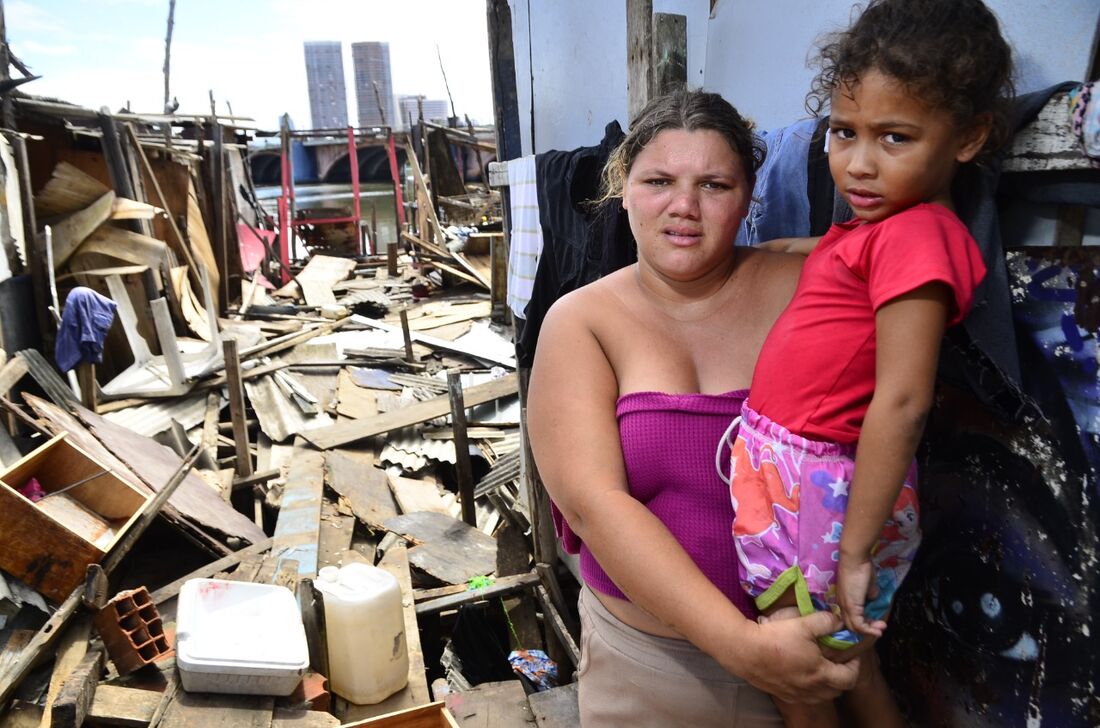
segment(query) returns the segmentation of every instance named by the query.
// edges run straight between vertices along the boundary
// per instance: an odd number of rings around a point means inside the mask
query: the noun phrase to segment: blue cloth
[[[113,321],[117,303],[86,287],[75,287],[67,296],[55,348],[55,359],[61,371],[66,373],[82,362],[101,362],[104,340]]]
[[[758,170],[753,196],[746,218],[742,221],[736,241],[738,245],[755,245],[773,239],[787,237],[805,237],[810,235],[810,205],[807,193],[808,174],[807,159],[811,141],[818,123],[818,119],[810,118],[759,135],[767,143],[767,155],[763,166]]]

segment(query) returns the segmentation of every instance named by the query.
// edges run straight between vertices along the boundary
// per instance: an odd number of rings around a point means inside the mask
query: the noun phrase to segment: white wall
[[[803,101],[813,75],[806,62],[819,34],[848,26],[853,0],[718,0],[709,26],[704,87],[721,93],[766,129],[781,126],[806,116]],[[985,0],[1001,21],[1004,32],[1016,54],[1018,92],[1025,93],[1068,80],[1085,80],[1100,21],[1100,2],[1093,0]]]
[[[524,154],[596,144],[602,139],[604,127],[614,119],[627,128],[627,75],[626,0],[509,0],[513,24],[513,37],[522,146]],[[707,53],[709,0],[654,0],[654,11],[687,15],[689,84],[696,87],[702,84]]]

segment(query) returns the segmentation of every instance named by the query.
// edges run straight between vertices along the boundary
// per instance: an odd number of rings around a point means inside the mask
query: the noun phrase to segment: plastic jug
[[[407,685],[409,664],[400,586],[396,578],[385,570],[363,563],[351,563],[338,568],[330,566],[321,569],[314,584],[324,597],[330,687],[333,692],[356,704],[378,703]]]

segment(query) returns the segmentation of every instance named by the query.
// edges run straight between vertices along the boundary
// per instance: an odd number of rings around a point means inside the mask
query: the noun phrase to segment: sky
[[[209,93],[212,89],[218,114],[228,114],[227,102],[235,115],[252,117],[260,129],[277,129],[279,116],[288,112],[297,128],[310,127],[303,45],[305,40],[343,41],[349,119],[356,119],[350,42],[389,41],[394,95],[423,94],[429,98],[447,99],[437,46],[458,115],[468,114],[477,123],[493,123],[485,0],[176,0],[171,48],[170,93],[179,100],[180,114],[209,114]],[[92,108],[124,109],[128,102],[134,112],[161,113],[164,96],[163,68],[169,0],[7,0],[3,4],[8,41],[14,54],[40,78],[21,87],[26,93],[56,98]]]

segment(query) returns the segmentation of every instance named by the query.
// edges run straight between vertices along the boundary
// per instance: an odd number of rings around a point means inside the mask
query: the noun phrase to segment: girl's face
[[[751,191],[742,163],[724,137],[718,131],[669,129],[659,133],[636,157],[624,183],[623,201],[638,248],[640,262],[669,280],[693,281],[719,270],[731,259],[738,224],[747,212]]]
[[[842,84],[832,93],[830,122],[829,163],[834,182],[858,217],[869,222],[879,221],[913,205],[926,202],[952,207],[950,193],[951,182],[958,165],[971,160],[980,150],[988,133],[988,126],[978,125],[967,131],[960,130],[947,112],[926,106],[893,77],[872,68],[850,84]]]

